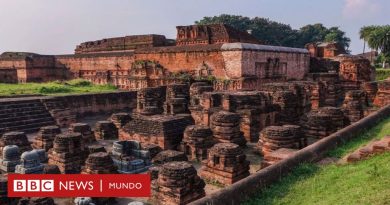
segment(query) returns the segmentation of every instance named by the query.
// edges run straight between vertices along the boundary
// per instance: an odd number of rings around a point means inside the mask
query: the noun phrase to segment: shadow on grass
[[[294,169],[290,174],[283,178],[278,182],[263,190],[264,191],[259,191],[259,195],[255,195],[249,200],[242,204],[249,205],[270,205],[274,204],[276,200],[285,196],[289,191],[292,186],[300,181],[310,177],[316,174],[320,169],[320,167],[314,164],[302,164]]]
[[[338,147],[328,152],[327,156],[340,158],[362,146],[370,141],[374,139],[380,139],[387,135],[390,135],[390,117],[384,120],[383,120],[377,125],[370,129],[363,132],[358,136],[352,139],[353,140],[346,141],[341,145]]]
[[[242,204],[249,205],[265,205],[280,204],[280,199],[286,196],[290,189],[297,184],[314,175],[321,170],[321,166],[314,164],[302,164],[297,167],[288,175],[284,177],[279,181],[268,187],[262,190],[259,190],[258,194],[253,196],[248,200]],[[390,135],[390,118],[387,118],[374,127],[361,133],[360,135],[353,139],[345,142],[337,148],[328,152],[327,156],[332,157],[336,157],[340,158],[349,153],[355,150],[370,141],[374,139],[380,139],[386,135]]]

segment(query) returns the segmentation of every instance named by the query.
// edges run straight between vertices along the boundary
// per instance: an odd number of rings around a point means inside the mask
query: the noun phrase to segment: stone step
[[[37,99],[25,99],[17,98],[19,99],[6,98],[2,98],[4,99],[0,99],[0,105],[18,104],[31,103],[37,103],[41,102],[41,100],[36,98]]]
[[[2,123],[18,121],[23,121],[34,118],[38,118],[51,117],[51,115],[50,114],[46,112],[43,112],[39,114],[29,115],[15,115],[14,117],[4,118],[0,118],[0,124]]]
[[[10,109],[24,107],[28,107],[43,106],[43,104],[39,101],[35,101],[37,102],[18,102],[8,103],[0,102],[0,110],[6,109]]]
[[[6,114],[16,112],[23,112],[33,110],[45,109],[47,108],[42,105],[38,106],[30,107],[21,107],[17,108],[5,109],[0,110],[0,114]]]
[[[31,117],[25,120],[13,121],[6,122],[0,123],[0,128],[5,128],[15,126],[28,124],[32,124],[42,122],[51,121],[49,120],[54,121],[52,117],[50,116],[48,116],[40,118],[36,118],[35,116],[31,116]]]
[[[0,114],[0,119],[6,118],[10,118],[20,116],[24,116],[37,115],[45,113],[50,113],[47,110],[43,109],[36,109],[38,110],[33,110],[22,112],[15,112],[4,114]]]
[[[27,124],[10,127],[4,128],[0,128],[0,134],[2,134],[6,132],[13,131],[23,131],[27,133],[35,132],[39,130],[40,128],[44,126],[55,125],[54,121],[52,120],[48,121],[44,121],[36,123],[31,124]]]

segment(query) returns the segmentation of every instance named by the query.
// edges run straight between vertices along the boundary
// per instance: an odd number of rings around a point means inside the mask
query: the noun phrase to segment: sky
[[[354,54],[361,53],[363,49],[363,42],[359,38],[359,29],[365,25],[379,25],[390,24],[390,0],[385,0],[0,0],[0,53],[7,51],[18,51],[33,52],[43,54],[68,54],[73,53],[76,46],[82,42],[120,36],[139,34],[162,34],[169,38],[175,38],[177,25],[190,25],[206,16],[213,16],[223,14],[231,14],[252,17],[258,16],[287,24],[296,29],[308,24],[321,23],[328,27],[338,25],[352,40],[350,48]]]

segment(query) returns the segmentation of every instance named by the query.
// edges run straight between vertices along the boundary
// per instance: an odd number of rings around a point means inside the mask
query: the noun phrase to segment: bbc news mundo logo
[[[13,191],[16,192],[54,192],[54,180],[14,180],[13,183]]]
[[[8,174],[8,197],[150,197],[151,187],[151,180],[149,174],[93,174],[89,175],[79,174],[64,174],[60,175],[52,174]]]

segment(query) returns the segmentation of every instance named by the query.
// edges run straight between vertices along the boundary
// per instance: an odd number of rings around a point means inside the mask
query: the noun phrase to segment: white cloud
[[[347,18],[351,18],[353,19],[358,18],[363,18],[370,17],[375,15],[379,12],[381,8],[377,0],[345,0],[345,4],[343,10],[343,16]]]

